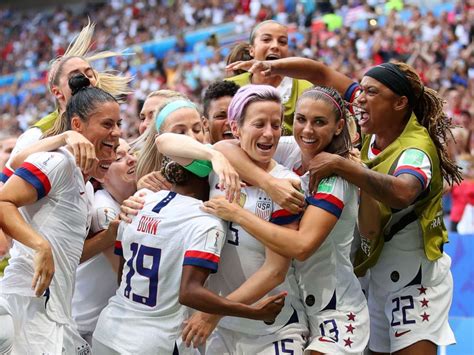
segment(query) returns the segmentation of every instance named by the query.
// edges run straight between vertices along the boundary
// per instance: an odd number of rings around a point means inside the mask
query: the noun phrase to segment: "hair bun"
[[[90,86],[90,81],[87,77],[82,74],[77,74],[72,77],[68,80],[68,84],[71,90],[72,94],[73,95],[74,95],[82,89],[86,88]]]

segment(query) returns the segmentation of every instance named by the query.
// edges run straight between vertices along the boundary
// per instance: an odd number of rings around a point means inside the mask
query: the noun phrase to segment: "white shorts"
[[[260,336],[254,336],[247,334],[226,329],[218,326],[208,339],[206,345],[205,355],[275,355],[286,354],[303,355],[305,344],[306,346],[306,338],[308,331],[306,327],[300,323],[292,323],[272,334]]]
[[[401,350],[419,341],[428,340],[440,346],[454,344],[455,337],[448,323],[448,315],[452,300],[453,284],[451,272],[448,272],[445,278],[438,284],[434,286],[413,285],[405,287],[397,291],[388,291],[379,287],[375,283],[370,283],[368,301],[371,320],[371,334],[369,347],[373,352],[391,353]]]
[[[362,353],[368,344],[369,338],[370,322],[368,308],[364,301],[362,308],[358,309],[356,307],[351,311],[344,312],[340,310],[328,310],[312,315],[308,315],[308,319],[310,326],[311,339],[309,344],[305,351],[308,355],[311,351],[316,351],[329,354],[349,354]]]
[[[31,297],[12,294],[2,294],[0,297],[0,315],[11,315],[7,324],[0,325],[6,329],[14,330],[10,332],[14,337],[13,342],[12,354],[28,354],[55,355],[57,354],[86,355],[90,354],[90,348],[86,341],[83,340],[76,329],[71,324],[60,324],[51,320],[47,315],[45,311],[44,297]]]

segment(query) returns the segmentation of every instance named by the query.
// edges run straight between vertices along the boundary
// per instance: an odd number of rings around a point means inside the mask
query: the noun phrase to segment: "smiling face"
[[[111,163],[104,181],[106,188],[110,186],[117,190],[122,191],[129,190],[135,186],[136,176],[135,177],[136,157],[130,153],[131,149],[129,145],[124,139],[120,139],[120,143],[116,151],[116,157],[115,161]]]
[[[264,60],[273,60],[288,57],[288,31],[286,27],[275,22],[269,22],[260,26],[255,30],[253,42],[250,46],[250,54],[254,59],[263,61]]]
[[[121,134],[120,128],[121,122],[119,105],[116,101],[99,102],[95,108],[84,123],[78,116],[73,116],[71,124],[72,128],[82,134],[94,145],[97,158],[100,160],[109,160],[113,161],[115,158],[115,149],[119,143],[119,138]]]
[[[97,86],[97,78],[96,74],[89,63],[83,59],[78,57],[74,57],[70,58],[66,58],[64,63],[60,64],[59,80],[53,86],[51,90],[55,96],[59,103],[63,109],[71,97],[71,90],[69,87],[68,82],[70,78],[78,74],[82,74],[90,80],[91,86]]]
[[[240,126],[234,121],[230,124],[234,135],[239,139],[241,147],[257,165],[266,170],[269,166],[281,136],[282,111],[282,107],[279,103],[271,101],[258,101],[249,104],[246,109],[245,116]]]
[[[152,121],[155,115],[157,107],[159,106],[167,100],[166,98],[159,96],[153,96],[146,99],[141,110],[139,117],[140,121],[139,128],[139,134],[142,135],[148,127]]]
[[[311,98],[304,98],[299,101],[296,108],[293,126],[293,134],[302,154],[304,160],[309,160],[322,151],[330,144],[335,135],[339,135],[342,131],[344,124],[344,119],[336,120],[336,116],[334,112],[334,107],[330,104],[322,100],[315,100]]]
[[[209,105],[207,121],[208,121],[209,131],[212,144],[225,139],[232,139],[234,138],[227,119],[227,111],[232,98],[231,96],[225,96],[211,101]]]
[[[195,109],[186,107],[177,110],[168,115],[165,120],[161,127],[160,132],[165,133],[163,132],[181,134],[187,135],[198,141],[202,143],[204,140],[203,125],[199,113]]]
[[[395,108],[399,102],[400,97],[384,85],[372,77],[364,76],[360,84],[362,91],[356,100],[356,105],[359,107],[355,110],[361,112],[360,117],[358,122],[363,134],[379,134],[388,129],[396,122],[390,118],[395,111]]]

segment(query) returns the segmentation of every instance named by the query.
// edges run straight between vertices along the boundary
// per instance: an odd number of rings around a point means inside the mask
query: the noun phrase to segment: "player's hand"
[[[136,216],[140,210],[142,210],[145,202],[144,197],[147,194],[143,192],[136,196],[132,196],[125,200],[123,202],[120,208],[120,212],[119,216],[120,220],[131,224],[133,216]]]
[[[148,189],[154,192],[157,192],[163,190],[171,190],[172,184],[168,181],[166,179],[160,172],[155,171],[145,175],[137,181],[137,190],[144,188]]]
[[[227,65],[226,70],[244,70],[250,73],[263,76],[268,77],[272,75],[272,66],[270,61],[260,61],[254,59],[247,61],[238,61]]]
[[[275,202],[284,209],[294,214],[300,213],[303,209],[305,205],[305,198],[301,192],[301,184],[299,180],[291,179],[285,179],[273,178],[269,187],[264,190],[272,199]]]
[[[313,194],[317,189],[321,180],[334,174],[335,169],[339,156],[335,154],[331,154],[326,152],[320,152],[312,158],[309,164],[308,169],[310,173],[310,180],[309,189]]]
[[[217,325],[222,316],[200,312],[195,312],[189,319],[184,322],[184,328],[182,334],[182,339],[188,348],[192,345],[196,348],[200,346],[205,344],[207,339]]]
[[[118,230],[121,220],[117,217],[109,223],[106,233],[106,237],[111,243],[111,245],[109,246],[113,246],[115,242],[117,236]]]
[[[239,212],[242,208],[236,203],[231,203],[224,198],[225,197],[219,196],[221,197],[215,197],[210,200],[205,202],[201,208],[204,212],[212,214],[222,219],[233,222],[236,222],[236,218]]]
[[[273,296],[266,297],[258,302],[253,306],[256,310],[256,319],[262,320],[268,324],[273,323],[278,315],[281,311],[283,307],[285,302],[285,298],[287,295],[287,291],[283,291],[278,294]]]
[[[50,244],[46,241],[44,241],[43,245],[35,251],[34,260],[34,274],[31,287],[35,290],[35,295],[38,297],[42,296],[51,283],[54,273],[55,269],[53,255],[52,250]]]
[[[214,150],[211,162],[213,167],[214,172],[219,176],[219,182],[218,184],[221,191],[225,190],[226,194],[226,198],[229,202],[236,201],[240,201],[240,191],[242,184],[238,174],[230,163],[227,159],[223,154],[219,152]]]
[[[91,170],[94,164],[98,162],[95,152],[94,145],[86,138],[81,134],[75,131],[72,130],[64,132],[64,137],[65,142],[68,146],[72,148],[75,159],[77,165],[84,173],[88,174]]]

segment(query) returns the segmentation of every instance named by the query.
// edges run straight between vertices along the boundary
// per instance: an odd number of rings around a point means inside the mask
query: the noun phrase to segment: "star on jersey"
[[[356,315],[351,312],[348,314],[347,313],[348,321],[355,321],[355,319]]]
[[[422,321],[422,322],[426,321],[429,322],[429,317],[430,315],[425,312],[422,314],[421,313]]]
[[[353,342],[350,338],[349,336],[347,339],[344,339],[345,344],[343,345],[346,347],[348,346],[350,349]]]
[[[428,300],[425,298],[424,297],[422,301],[420,301],[421,305],[421,307],[428,307],[429,300]]]
[[[351,325],[353,324],[350,324],[345,326],[347,329],[346,328],[346,333],[347,333],[351,332],[349,333],[353,334],[353,332],[356,328]]]
[[[419,291],[419,295],[424,294],[426,294],[427,288],[424,288],[423,285],[419,285],[422,287],[417,288]]]

